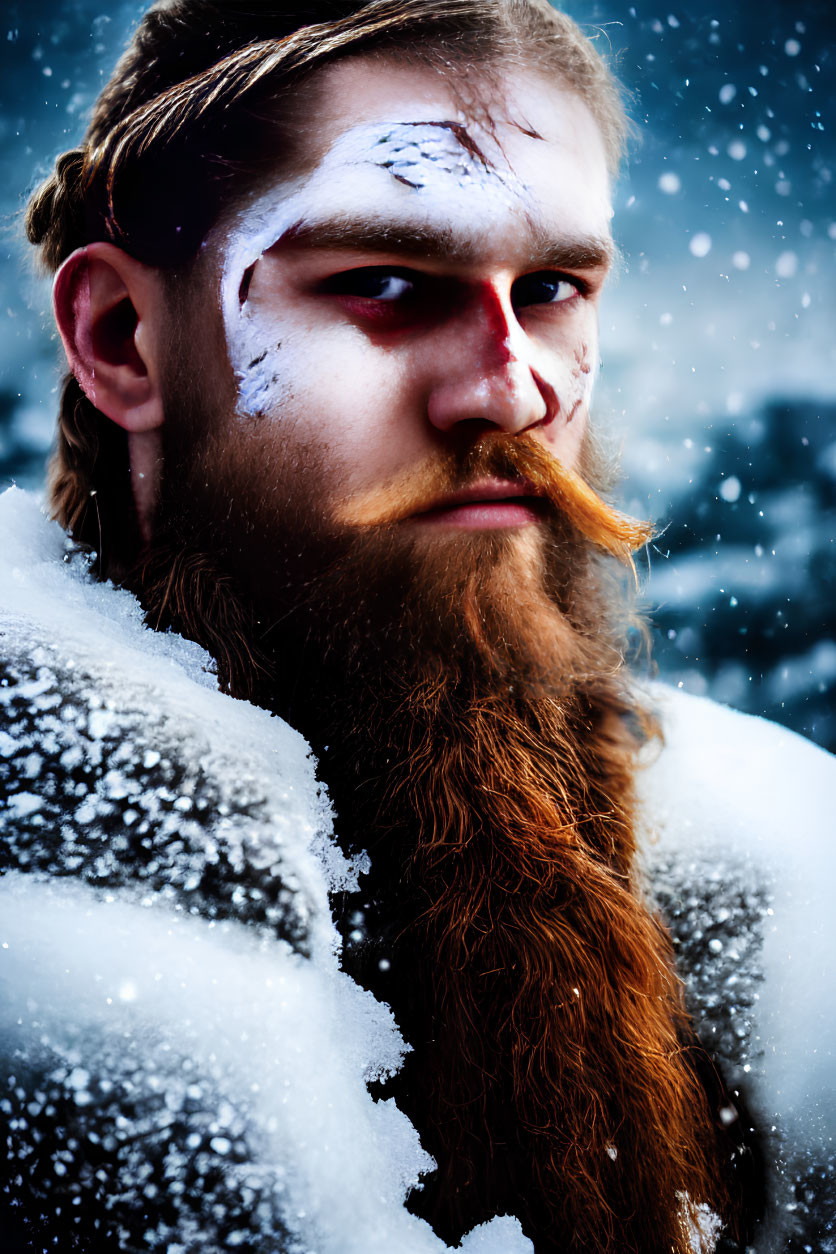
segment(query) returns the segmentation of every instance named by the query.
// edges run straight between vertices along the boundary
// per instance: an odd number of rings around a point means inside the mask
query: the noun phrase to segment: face
[[[236,404],[220,423],[213,474],[226,475],[260,503],[271,496],[282,457],[293,447],[316,461],[319,505],[335,523],[352,527],[390,521],[429,536],[444,530],[526,529],[540,520],[531,486],[490,472],[468,482],[436,470],[491,434],[531,435],[570,469],[580,458],[597,360],[597,303],[611,255],[609,183],[603,146],[596,124],[581,100],[532,74],[492,86],[488,116],[466,116],[449,83],[433,71],[358,58],[324,70],[316,82],[310,149],[303,173],[281,181],[244,209],[214,242],[222,254],[221,300],[226,342],[236,381]]]

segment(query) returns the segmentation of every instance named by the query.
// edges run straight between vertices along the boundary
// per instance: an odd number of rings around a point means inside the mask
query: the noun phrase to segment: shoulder
[[[164,1249],[169,1243],[189,1241],[201,1222],[215,1249],[241,1229],[251,1238],[256,1230],[247,1220],[247,1193],[282,1251],[286,1248],[282,1180],[259,1167],[244,1086],[229,1072],[228,1031],[218,1037],[213,1008],[230,1010],[228,980],[231,955],[221,938],[193,920],[98,894],[87,886],[11,874],[0,880],[4,943],[0,963],[4,994],[0,1031],[0,1127],[4,1139],[7,1171],[0,1193],[0,1222],[12,1222],[21,1248],[57,1248],[61,1250]],[[240,1173],[246,1169],[256,1177],[246,1190]]]
[[[329,911],[329,892],[356,887],[363,860],[345,858],[332,838],[331,812],[304,739],[280,720],[216,691],[208,657],[191,642],[150,631],[133,596],[90,579],[83,561],[67,561],[67,538],[24,493],[0,496],[0,1024],[0,1226],[6,1246],[86,1251],[242,1248],[257,1254],[312,1248],[382,1254],[447,1249],[403,1204],[431,1164],[412,1127],[391,1102],[373,1102],[365,1084],[397,1070],[405,1049],[390,1012],[338,969],[338,935]],[[468,1249],[524,1250],[530,1247],[512,1221],[498,1220],[473,1234]]]
[[[638,781],[642,812],[660,840],[682,841],[690,830],[702,840],[715,836],[726,842],[734,838],[742,849],[759,850],[774,861],[793,861],[823,853],[833,831],[831,798],[836,782],[836,759],[799,735],[764,719],[747,715],[709,701],[655,683],[648,694],[661,723],[665,743],[660,751],[652,748]],[[803,833],[803,850],[790,837],[790,832]]]
[[[836,845],[834,841],[833,799],[836,792],[836,762],[829,754],[782,727],[655,684],[649,693],[663,728],[664,746],[653,751],[638,778],[642,854],[651,891],[671,928],[698,1029],[735,1087],[745,1090],[770,1137],[777,1192],[786,1211],[816,1243],[826,1229],[819,1225],[832,1213],[836,1134],[836,1014],[831,969],[836,946]]]
[[[447,1254],[448,1247],[404,1207],[406,1196],[433,1165],[414,1129],[391,1101],[372,1101],[365,1084],[397,1071],[405,1049],[390,1012],[337,969],[336,955],[306,958],[234,921],[220,923],[99,893],[88,885],[11,874],[1,878],[0,1143],[5,1171],[0,1187],[0,1229],[15,1250],[45,1248],[86,1252],[244,1249],[251,1254],[288,1254],[309,1248],[332,1254],[363,1250],[363,1254]],[[532,1254],[516,1220],[498,1218],[471,1233],[460,1249]]]
[[[353,870],[330,839],[331,813],[304,739],[279,719],[217,691],[208,656],[191,641],[147,629],[140,606],[129,593],[91,579],[84,559],[66,562],[66,538],[23,493],[0,496],[0,526],[5,540],[0,563],[0,870],[67,877],[206,915],[263,924],[301,950],[332,947],[336,939],[328,914],[327,891],[350,878]]]
[[[5,1136],[8,1171],[0,1202],[26,1218],[26,1231],[49,1245],[91,1250],[190,1248],[199,1233],[213,1250],[235,1245],[256,1251],[297,1249],[300,1214],[316,1215],[315,1226],[323,1223],[337,1186],[349,1197],[359,1187],[346,1141],[352,1127],[365,1154],[365,1169],[386,1174],[373,1149],[374,1136],[387,1136],[386,1112],[367,1111],[362,1067],[395,1068],[402,1049],[388,1013],[368,1000],[323,954],[314,962],[236,922],[222,923],[96,891],[92,886],[13,873],[0,879],[2,1013],[0,1017],[0,1131]]]

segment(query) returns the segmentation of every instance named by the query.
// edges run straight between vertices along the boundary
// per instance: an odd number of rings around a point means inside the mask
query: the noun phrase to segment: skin
[[[242,397],[255,396],[269,416],[309,438],[311,422],[340,477],[335,517],[346,523],[374,522],[380,485],[396,485],[452,443],[489,431],[534,432],[564,464],[574,468],[580,455],[597,355],[597,302],[611,256],[609,184],[604,149],[594,120],[578,98],[535,78],[511,88],[494,118],[495,134],[464,118],[447,83],[431,70],[376,65],[370,91],[368,66],[359,59],[326,70],[320,96],[317,161],[304,177],[274,190],[242,215],[231,234],[224,280],[224,312]],[[411,520],[423,526],[520,526],[537,518],[522,496],[507,497],[507,485],[487,482],[471,485],[475,500],[420,500]],[[243,244],[251,218],[259,223],[255,264]],[[273,231],[269,222],[269,195],[278,206]]]
[[[358,57],[327,68],[317,76],[305,170],[277,183],[209,237],[208,250],[220,260],[217,299],[236,394],[214,431],[216,476],[262,497],[273,488],[277,452],[290,441],[316,451],[333,520],[358,526],[390,518],[390,495],[445,454],[491,432],[532,433],[568,468],[579,464],[598,354],[597,306],[612,254],[610,191],[604,148],[596,123],[580,99],[532,72],[489,88],[491,123],[469,120],[446,79],[430,69]],[[161,276],[107,244],[95,244],[66,262],[56,281],[56,313],[71,365],[94,404],[128,431],[141,518],[150,536],[165,409],[161,383],[163,352]],[[416,527],[522,527],[538,521],[524,484],[483,479],[452,491],[410,497],[409,525]],[[126,300],[136,316],[125,321]],[[207,380],[217,368],[207,359]]]

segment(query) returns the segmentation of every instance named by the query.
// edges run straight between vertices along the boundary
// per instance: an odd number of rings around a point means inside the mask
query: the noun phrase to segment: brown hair
[[[600,126],[611,170],[617,169],[628,127],[617,84],[601,55],[573,22],[544,0],[371,0],[310,0],[304,13],[280,0],[170,0],[150,8],[98,100],[83,144],[57,158],[53,175],[32,195],[25,226],[45,269],[53,273],[74,250],[94,241],[109,240],[143,262],[175,273],[188,267],[221,211],[236,200],[293,150],[292,99],[301,82],[325,64],[350,55],[393,52],[443,68],[500,60],[505,64],[537,65],[580,95]],[[54,516],[81,542],[99,550],[99,568],[107,573],[135,554],[140,539],[132,510],[125,434],[98,411],[70,374],[63,384],[56,448],[50,468],[49,491]]]

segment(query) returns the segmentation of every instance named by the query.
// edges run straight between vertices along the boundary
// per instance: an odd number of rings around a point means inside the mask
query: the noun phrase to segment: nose
[[[510,302],[493,285],[485,285],[459,317],[451,319],[445,328],[445,344],[436,361],[434,382],[430,393],[427,412],[430,423],[440,431],[451,431],[463,422],[483,422],[512,435],[548,422],[556,416],[559,406],[555,393],[534,367],[534,348],[519,323]]]

